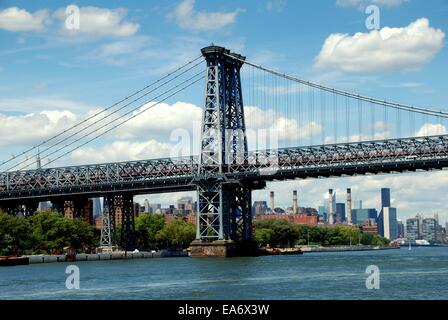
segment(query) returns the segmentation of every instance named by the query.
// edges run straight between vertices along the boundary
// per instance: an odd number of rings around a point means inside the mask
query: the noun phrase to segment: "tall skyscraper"
[[[388,207],[392,206],[391,205],[390,198],[390,188],[382,188],[381,191],[381,208]]]
[[[378,218],[378,222],[380,235],[390,240],[394,240],[397,239],[398,232],[397,228],[397,213],[396,208],[387,207],[383,207]]]
[[[93,198],[93,219],[95,219],[99,216],[101,215],[102,210],[100,198]]]

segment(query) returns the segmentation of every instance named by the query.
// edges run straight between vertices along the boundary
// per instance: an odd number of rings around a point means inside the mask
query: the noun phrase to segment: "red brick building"
[[[298,214],[266,214],[262,215],[257,215],[255,219],[260,221],[263,220],[277,219],[286,220],[293,224],[316,226],[318,225],[318,216],[316,215]]]

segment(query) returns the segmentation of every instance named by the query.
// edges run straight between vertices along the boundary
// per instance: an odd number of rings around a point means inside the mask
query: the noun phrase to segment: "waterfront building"
[[[346,220],[346,204],[344,203],[336,203],[336,219],[337,223],[344,223]]]
[[[397,212],[396,208],[390,207],[383,207],[378,217],[378,221],[379,231],[380,235],[390,240],[394,240],[397,239]]]
[[[181,197],[177,202],[177,209],[176,214],[182,216],[187,216],[187,215],[192,213],[193,211],[193,198],[191,197]]]
[[[437,234],[436,236],[437,229],[437,220],[433,218],[427,218],[422,220],[422,229],[423,233],[422,234],[423,240],[425,240],[432,244],[437,242]]]
[[[327,221],[328,217],[328,211],[326,206],[324,205],[318,207],[318,213],[321,218],[322,216],[322,219],[323,221]]]
[[[94,226],[96,230],[101,230],[102,228],[102,219],[101,215],[96,217],[94,222]]]
[[[406,227],[407,239],[412,242],[416,242],[415,241],[420,239],[420,221],[417,217],[415,218],[410,218],[406,220]]]
[[[151,211],[150,204],[148,199],[145,199],[143,204],[144,208],[144,212],[150,214],[148,213],[152,213]]]
[[[367,220],[360,228],[362,232],[363,233],[375,235],[378,235],[378,226],[376,223],[376,221],[371,219],[372,220]]]
[[[273,219],[282,220],[286,220],[293,224],[306,225],[313,226],[317,226],[318,222],[318,217],[317,215],[313,215],[303,214],[299,213],[301,214],[268,214],[258,215],[256,216],[256,220],[269,220]]]
[[[397,237],[400,238],[404,238],[405,236],[405,230],[403,222],[400,220],[398,220],[397,223]]]
[[[148,213],[153,214],[160,214],[162,213],[162,209],[161,204],[151,204],[149,208],[150,208]]]
[[[191,213],[189,214],[185,217],[185,221],[188,223],[197,225],[195,224],[197,224],[197,215],[195,213]]]
[[[265,214],[268,212],[268,208],[267,201],[254,201],[252,208],[252,212],[254,216],[255,215]]]
[[[362,225],[372,219],[376,221],[377,219],[377,210],[373,208],[368,208],[362,209],[352,209],[352,220],[353,224]]]
[[[41,212],[42,211],[51,210],[52,206],[51,202],[47,201],[43,202],[41,202],[39,203],[37,211]]]

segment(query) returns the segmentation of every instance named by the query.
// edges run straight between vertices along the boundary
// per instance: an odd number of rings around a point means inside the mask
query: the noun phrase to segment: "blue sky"
[[[342,0],[308,1],[277,0],[265,1],[230,1],[181,0],[177,1],[0,1],[0,161],[54,134],[98,108],[104,108],[199,54],[199,49],[212,43],[225,46],[248,57],[252,61],[302,78],[377,97],[415,105],[448,110],[448,93],[446,89],[448,54],[445,35],[448,31],[448,2],[441,0],[426,1],[416,0]],[[363,199],[366,206],[378,207],[380,186],[392,186],[392,198],[401,218],[419,213],[428,214],[438,212],[443,219],[448,218],[445,202],[447,175],[441,172],[429,174],[330,179],[271,184],[267,190],[254,193],[254,199],[266,199],[270,189],[277,191],[279,205],[289,205],[292,190],[298,188],[302,205],[318,207],[324,200],[326,190],[331,187],[339,191],[339,200],[343,200],[342,189],[353,187],[355,199]],[[166,108],[163,120],[151,114],[141,121],[114,135],[110,135],[57,164],[152,158],[166,155],[172,146],[169,138],[173,127],[182,128],[201,112],[203,87],[201,83],[177,99],[168,101],[172,108]],[[372,31],[366,28],[364,8],[372,2],[380,8],[381,28],[402,28],[391,41],[368,38]],[[79,32],[71,33],[64,29],[64,9],[72,3],[81,9],[81,23]],[[342,34],[348,46],[328,54],[323,49],[325,44],[331,46],[331,35]],[[151,201],[172,202],[178,195],[151,196]]]

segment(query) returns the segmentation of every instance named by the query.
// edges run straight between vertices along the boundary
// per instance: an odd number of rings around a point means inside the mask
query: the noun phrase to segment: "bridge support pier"
[[[131,250],[135,249],[136,245],[135,236],[135,224],[134,215],[133,194],[124,194],[121,196],[122,200],[122,213],[121,238],[121,244],[124,250]]]
[[[257,254],[257,247],[253,240],[252,227],[251,196],[252,188],[256,185],[245,186],[242,182],[237,183],[225,184],[214,181],[206,181],[199,185],[198,189],[199,199],[199,210],[197,220],[197,235],[196,240],[191,243],[190,248],[192,257],[221,257],[244,256],[252,256]]]

